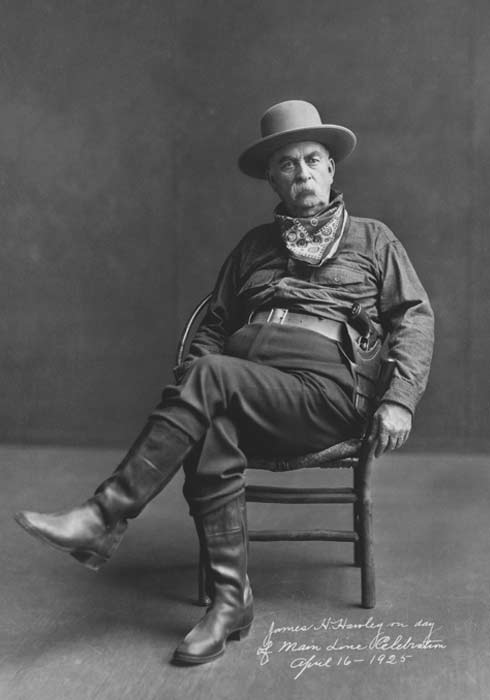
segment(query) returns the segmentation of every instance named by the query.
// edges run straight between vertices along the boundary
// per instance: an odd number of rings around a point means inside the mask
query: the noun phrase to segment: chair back
[[[183,361],[187,352],[193,336],[206,311],[207,307],[212,295],[210,292],[197,304],[188,318],[180,337],[177,345],[176,360],[176,366],[180,365]]]

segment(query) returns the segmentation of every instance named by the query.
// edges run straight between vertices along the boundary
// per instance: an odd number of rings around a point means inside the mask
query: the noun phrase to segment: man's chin
[[[300,193],[295,199],[294,203],[295,207],[306,210],[310,210],[319,209],[324,206],[322,202],[315,194],[307,193]]]

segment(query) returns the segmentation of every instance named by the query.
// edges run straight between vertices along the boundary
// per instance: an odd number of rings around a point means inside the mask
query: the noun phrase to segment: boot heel
[[[104,554],[79,550],[70,551],[70,555],[83,565],[92,570],[97,571],[105,563],[106,563],[118,547],[127,528],[127,520],[122,520],[117,523],[108,537],[108,541],[105,546],[106,552]]]
[[[103,564],[107,562],[107,558],[103,557],[100,555],[94,553],[79,551],[74,551],[69,554],[82,564],[93,571],[97,571]]]
[[[239,641],[247,637],[250,631],[252,623],[250,623],[250,624],[243,628],[232,632],[228,638],[228,640],[233,641]]]

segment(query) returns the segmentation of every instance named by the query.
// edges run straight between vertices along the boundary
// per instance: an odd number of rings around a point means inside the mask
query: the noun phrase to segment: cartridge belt
[[[298,326],[318,333],[330,339],[340,342],[344,339],[343,333],[344,323],[330,319],[317,317],[312,315],[292,312],[284,308],[273,308],[268,310],[252,312],[248,320],[249,324],[257,323],[262,324],[273,324]]]

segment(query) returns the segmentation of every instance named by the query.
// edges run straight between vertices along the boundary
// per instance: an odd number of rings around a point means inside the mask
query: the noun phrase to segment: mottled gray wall
[[[234,166],[240,149],[258,136],[258,117],[267,106],[282,99],[305,98],[316,102],[328,120],[350,126],[360,135],[358,151],[339,168],[337,181],[352,213],[383,219],[403,240],[432,298],[437,315],[437,345],[430,387],[418,413],[412,447],[486,447],[489,382],[486,361],[489,349],[488,205],[490,96],[488,77],[490,8],[485,0],[462,3],[456,0],[377,1],[206,0],[45,0],[38,2],[4,0],[0,2],[0,155],[2,256],[0,277],[4,350],[1,354],[0,437],[4,442],[127,443],[133,437],[170,376],[177,330],[195,301],[208,289],[225,254],[248,228],[268,218],[275,200],[264,184],[244,178]]]

